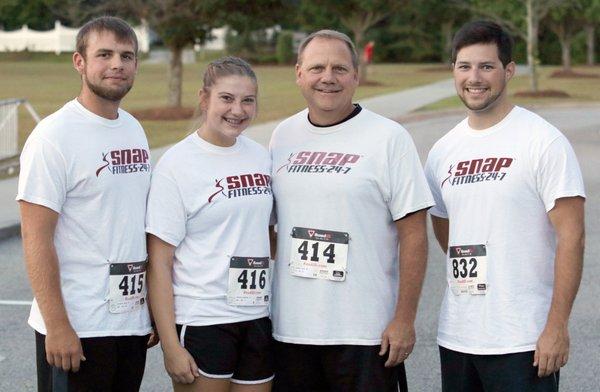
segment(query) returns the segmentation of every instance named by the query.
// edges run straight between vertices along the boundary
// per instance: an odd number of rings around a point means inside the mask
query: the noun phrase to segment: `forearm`
[[[407,218],[406,222],[397,224],[399,232],[399,291],[397,300],[395,316],[400,319],[406,322],[414,322],[416,315],[418,304],[426,269],[427,255],[427,241],[425,211],[420,211]]]
[[[554,270],[555,275],[554,280],[553,293],[551,305],[548,315],[547,324],[567,326],[573,303],[577,294],[581,279],[583,266],[584,237],[583,233],[579,234],[574,233],[574,237],[567,241],[560,241],[557,247]]]
[[[547,320],[547,325],[556,326],[566,326],[568,321],[574,300],[578,290],[582,274],[585,237],[584,208],[584,199],[576,196],[571,198],[564,198],[556,200],[555,206],[549,213],[549,217],[556,232],[556,251],[554,267],[554,281],[552,301]]]
[[[148,293],[151,310],[158,333],[163,347],[171,347],[179,344],[175,326],[174,301],[172,279],[172,260],[156,257],[150,250],[150,260],[148,268]]]
[[[271,259],[275,260],[276,256],[277,242],[277,234],[274,226],[269,226],[269,231],[270,251],[270,255]]]
[[[51,331],[58,328],[71,327],[63,300],[61,289],[59,264],[56,250],[53,243],[54,231],[53,213],[50,213],[41,207],[22,203],[22,238],[24,253],[24,258],[31,286],[47,330]]]
[[[411,241],[411,246],[401,246],[400,253],[400,268],[399,293],[396,308],[396,317],[408,322],[414,322],[415,318],[426,269],[427,251],[426,242],[426,235],[422,235],[421,238],[416,238]]]

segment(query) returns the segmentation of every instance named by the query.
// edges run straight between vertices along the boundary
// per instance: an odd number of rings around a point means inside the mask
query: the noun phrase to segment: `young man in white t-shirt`
[[[435,234],[442,249],[447,255],[447,287],[440,314],[438,340],[440,350],[443,390],[456,392],[485,391],[558,391],[559,368],[567,363],[569,352],[568,318],[581,278],[584,238],[584,187],[577,160],[568,141],[557,129],[535,114],[509,103],[506,86],[516,70],[512,57],[512,38],[493,22],[477,21],[463,26],[456,34],[453,45],[453,71],[457,93],[468,110],[468,117],[438,141],[430,151],[426,166],[426,175],[436,203],[430,211]]]
[[[137,391],[140,386],[144,369],[147,346],[153,343],[145,286],[146,252],[144,221],[150,174],[149,148],[143,129],[133,117],[119,108],[120,102],[132,86],[137,68],[137,39],[131,27],[120,18],[102,17],[85,24],[78,34],[73,63],[83,82],[79,96],[45,119],[34,130],[23,148],[17,199],[20,203],[23,244],[26,264],[35,299],[28,322],[36,331],[38,391],[61,390]]]
[[[426,209],[433,204],[415,147],[408,133],[398,124],[351,102],[358,83],[356,50],[347,35],[329,30],[323,30],[312,34],[300,45],[296,70],[297,82],[309,108],[282,122],[273,133],[270,146],[273,163],[272,186],[276,201],[277,229],[277,255],[274,269],[272,315],[274,338],[278,341],[274,391],[406,391],[406,378],[403,363],[411,353],[415,342],[414,321],[426,264]]]

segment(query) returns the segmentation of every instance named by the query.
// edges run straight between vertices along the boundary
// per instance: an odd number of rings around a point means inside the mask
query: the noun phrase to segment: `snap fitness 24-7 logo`
[[[107,153],[102,153],[102,161],[106,162],[96,170],[96,175],[97,177],[102,173],[104,169],[114,175],[119,174],[124,174],[140,172],[149,172],[150,170],[149,155],[147,150],[143,149],[123,149],[119,150],[113,150]]]
[[[446,185],[454,186],[485,181],[501,181],[506,177],[508,168],[510,167],[514,160],[513,158],[502,157],[498,158],[485,158],[461,161],[456,164],[451,164],[448,170],[448,176],[441,183],[442,188]]]
[[[291,153],[286,163],[279,167],[276,172],[278,173],[284,169],[289,173],[321,173],[346,174],[350,172],[352,168],[359,160],[361,156],[356,154],[352,154],[335,152],[307,151],[303,151],[296,153]]]
[[[217,180],[215,178],[215,185],[216,191],[208,197],[208,203],[213,202],[216,198],[220,196],[228,199],[246,196],[257,195],[271,195],[271,190],[270,186],[271,182],[271,176],[259,173],[255,173],[253,174],[247,174],[230,176]]]

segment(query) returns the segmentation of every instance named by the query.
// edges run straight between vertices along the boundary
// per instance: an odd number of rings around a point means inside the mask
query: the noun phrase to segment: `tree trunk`
[[[595,65],[595,28],[593,24],[587,24],[585,27],[586,34],[587,50],[587,65]]]
[[[182,83],[183,68],[182,59],[183,48],[179,47],[170,47],[170,53],[171,55],[168,73],[168,106],[173,107],[181,107]]]
[[[454,20],[450,19],[452,20],[444,21],[441,25],[442,47],[441,59],[443,63],[450,64],[452,60],[451,59],[452,42],[453,34],[453,30]]]
[[[359,83],[363,84],[367,82],[367,69],[368,65],[364,57],[364,47],[363,43],[364,35],[365,30],[358,26],[353,30],[354,40],[358,56],[359,64]]]
[[[527,7],[527,59],[530,70],[530,87],[532,92],[538,92],[537,56],[538,36],[538,29],[539,25],[533,7],[532,0],[527,0],[526,9]]]
[[[562,54],[562,68],[563,72],[571,72],[571,39],[566,37],[561,37],[559,40],[560,42]]]

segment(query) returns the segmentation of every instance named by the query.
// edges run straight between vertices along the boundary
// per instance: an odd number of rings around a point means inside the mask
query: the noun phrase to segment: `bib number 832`
[[[477,278],[477,258],[471,258],[467,261],[464,257],[460,259],[452,259],[452,272],[455,279],[468,277],[471,278]],[[470,267],[468,270],[468,264]]]

